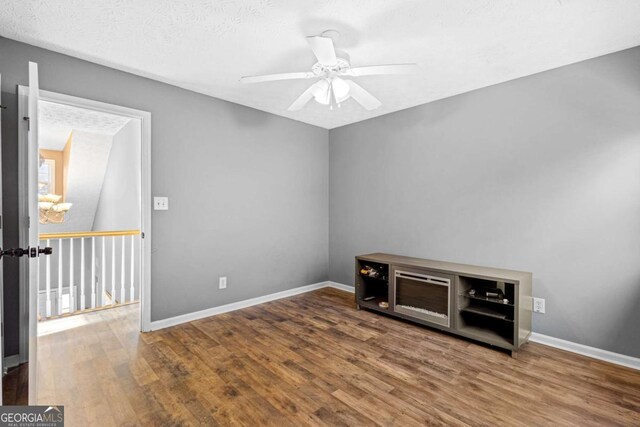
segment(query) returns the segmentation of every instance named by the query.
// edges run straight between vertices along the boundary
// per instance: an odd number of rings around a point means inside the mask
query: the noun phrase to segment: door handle
[[[53,249],[50,247],[46,247],[42,248],[38,247],[36,248],[25,248],[27,249],[19,248],[13,248],[4,250],[0,249],[0,259],[4,256],[17,257],[28,256],[32,257],[36,257],[40,254],[46,255],[50,255],[53,253]]]
[[[28,247],[27,249],[17,248],[12,248],[10,249],[6,249],[4,250],[0,249],[0,259],[4,256],[17,257],[21,257],[27,254],[28,254]]]
[[[39,247],[38,249],[38,253],[41,254],[46,255],[50,255],[54,252],[53,251],[52,247],[45,247],[43,248]]]

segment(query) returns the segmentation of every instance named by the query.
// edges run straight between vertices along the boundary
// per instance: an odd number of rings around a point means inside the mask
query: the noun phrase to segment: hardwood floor
[[[2,405],[28,405],[28,362],[21,365],[10,369],[9,369],[2,382],[3,394]]]
[[[64,404],[68,425],[266,425],[289,426],[312,425],[430,425],[515,426],[566,425],[571,426],[640,425],[640,372],[536,344],[527,344],[515,360],[506,354],[453,336],[354,308],[353,295],[333,289],[324,289],[146,334],[137,333],[138,306],[127,306],[84,315],[75,328],[39,337],[40,404]]]

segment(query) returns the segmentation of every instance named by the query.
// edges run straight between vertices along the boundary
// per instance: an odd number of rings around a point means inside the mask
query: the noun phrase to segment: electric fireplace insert
[[[452,282],[449,278],[418,271],[404,270],[396,270],[394,274],[394,289],[395,295],[394,310],[405,315],[447,327],[451,327],[451,315],[450,311],[451,291]]]

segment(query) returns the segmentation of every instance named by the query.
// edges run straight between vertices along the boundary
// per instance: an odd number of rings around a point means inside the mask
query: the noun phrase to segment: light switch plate
[[[219,278],[219,289],[226,289],[227,285],[227,277],[225,276]]]
[[[168,203],[168,197],[154,197],[154,210],[168,210],[169,208]]]

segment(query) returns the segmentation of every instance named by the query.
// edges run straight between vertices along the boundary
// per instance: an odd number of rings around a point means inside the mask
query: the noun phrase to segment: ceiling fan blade
[[[297,111],[301,109],[314,97],[314,91],[324,80],[320,80],[312,85],[308,88],[289,106],[288,111]]]
[[[312,72],[293,72],[291,73],[284,73],[264,75],[254,76],[246,76],[240,78],[240,82],[245,83],[255,83],[273,81],[281,80],[298,79],[309,79],[317,76]]]
[[[345,80],[350,88],[349,95],[359,103],[367,110],[373,110],[381,106],[381,102],[367,91],[359,85],[354,82],[350,80]]]
[[[323,65],[331,66],[337,64],[337,59],[335,50],[332,39],[326,37],[318,36],[310,36],[306,38],[308,43],[315,55],[319,62]]]
[[[399,75],[414,74],[418,72],[419,68],[417,64],[413,63],[409,64],[394,64],[358,67],[351,68],[345,71],[344,74],[355,77],[373,75]]]

